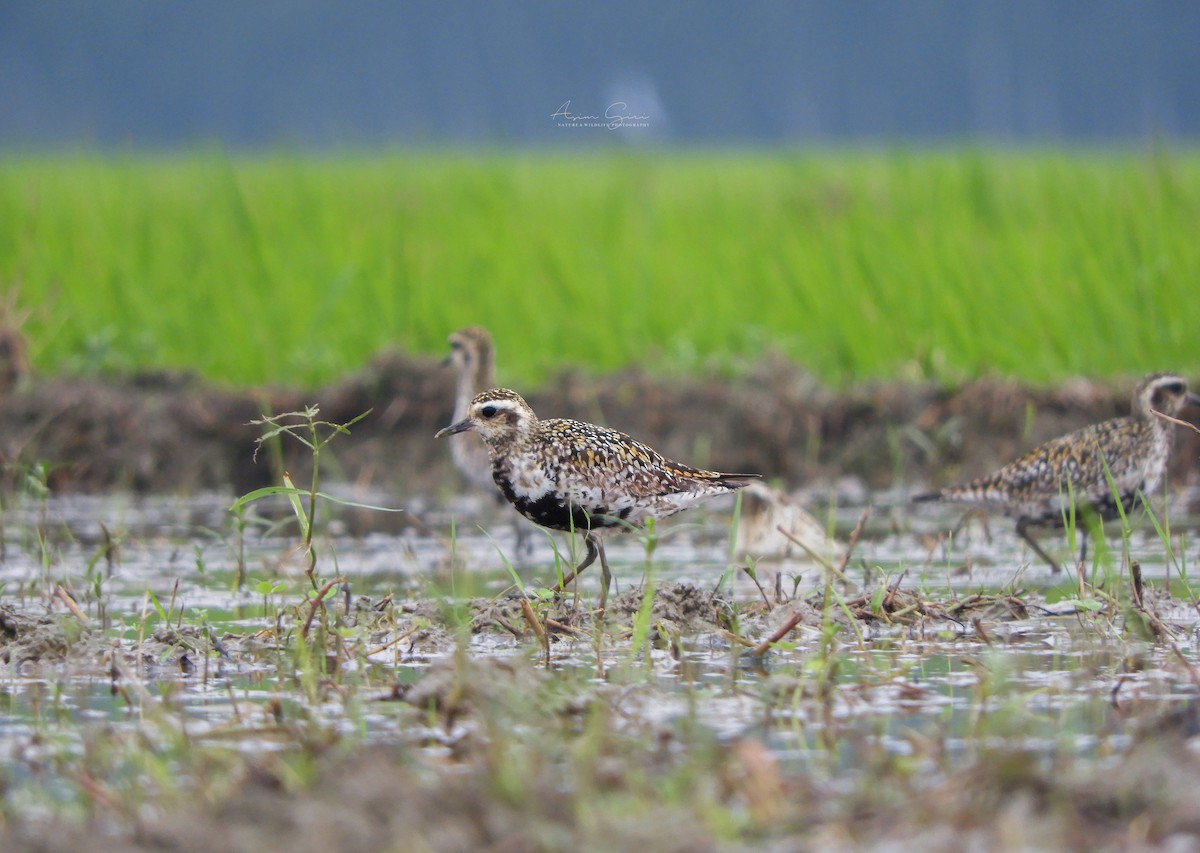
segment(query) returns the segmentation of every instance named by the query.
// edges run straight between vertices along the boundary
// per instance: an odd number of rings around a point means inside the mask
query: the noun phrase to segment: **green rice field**
[[[886,458],[891,490],[854,471],[791,497],[698,509],[670,527],[651,526],[611,542],[614,595],[600,608],[597,568],[557,595],[564,569],[579,562],[578,536],[520,538],[509,510],[456,480],[392,476],[379,459],[418,456],[432,471],[449,455],[420,415],[349,435],[314,406],[257,420],[273,486],[151,491],[151,475],[185,458],[194,470],[248,474],[254,436],[224,426],[276,408],[271,394],[199,392],[187,382],[46,382],[53,393],[6,396],[0,489],[0,844],[3,853],[432,850],[1186,851],[1200,849],[1200,588],[1196,580],[1200,518],[1180,491],[1092,534],[1089,556],[1061,572],[1032,559],[1010,522],[959,519],[955,508],[910,504],[909,443],[931,459],[953,445],[954,467],[1013,423],[982,435],[948,404],[892,419],[876,432],[781,426],[779,463],[849,444],[847,459]],[[0,395],[19,328],[36,371],[77,376],[174,367],[229,385],[288,384],[302,392],[355,370],[389,346],[441,358],[453,328],[486,323],[499,345],[500,381],[524,389],[571,367],[600,372],[636,365],[666,376],[746,375],[756,359],[782,352],[834,386],[872,379],[954,382],[996,374],[1047,384],[1074,374],[1200,373],[1196,297],[1200,277],[1200,155],[1163,150],[1123,153],[895,152],[409,155],[242,159],[211,152],[175,158],[0,158]],[[790,536],[802,500],[830,540],[805,558],[743,533],[743,519]],[[1073,509],[1045,546],[1073,560],[1082,533]],[[981,394],[982,408],[1024,413],[1027,434],[1041,414],[1017,395]],[[373,457],[359,466],[322,449],[334,438]],[[70,488],[72,475],[104,482],[95,494]],[[691,461],[718,442],[698,435]],[[729,396],[702,395],[706,415]],[[768,435],[753,423],[739,441]]]
[[[783,352],[834,385],[865,378],[958,380],[995,373],[1044,383],[1073,374],[1096,376],[1200,368],[1194,307],[1200,279],[1200,158],[1193,152],[1042,153],[963,150],[931,153],[894,152],[796,153],[390,155],[243,159],[212,152],[169,158],[29,157],[0,160],[0,280],[10,318],[22,322],[36,370],[74,374],[156,367],[187,368],[219,382],[314,385],[357,367],[385,346],[442,355],[448,331],[469,323],[485,323],[498,339],[501,381],[526,388],[569,366],[600,372],[638,363],[658,372],[736,371],[768,351]]]

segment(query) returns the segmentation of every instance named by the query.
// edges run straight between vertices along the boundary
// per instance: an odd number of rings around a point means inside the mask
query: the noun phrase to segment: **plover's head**
[[[1169,373],[1156,373],[1149,375],[1139,382],[1133,393],[1132,406],[1135,416],[1143,418],[1154,418],[1153,412],[1158,412],[1175,418],[1181,409],[1190,404],[1200,406],[1200,395],[1189,393],[1186,380],[1175,374]]]
[[[493,389],[478,394],[471,402],[465,418],[443,429],[436,434],[437,438],[474,429],[490,447],[497,448],[527,439],[537,430],[538,417],[520,395],[508,389]]]
[[[446,360],[461,372],[477,370],[481,367],[487,367],[492,364],[494,351],[492,339],[487,330],[481,326],[470,326],[458,330],[450,334],[448,341],[451,351]]]

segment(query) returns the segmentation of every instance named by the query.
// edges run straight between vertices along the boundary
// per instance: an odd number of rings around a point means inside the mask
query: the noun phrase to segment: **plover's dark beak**
[[[1185,403],[1196,407],[1200,407],[1200,394],[1194,393],[1188,393],[1185,399]]]
[[[469,419],[464,419],[445,428],[436,433],[435,438],[440,438],[446,436],[451,435],[469,430],[472,426],[472,421]]]
[[[443,367],[450,366],[452,362],[452,355],[448,354],[438,364]]]

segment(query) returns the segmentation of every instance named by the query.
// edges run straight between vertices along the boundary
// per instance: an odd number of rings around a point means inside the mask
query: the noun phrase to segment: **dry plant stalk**
[[[1173,424],[1185,427],[1200,434],[1200,428],[1188,421],[1176,418],[1157,411],[1151,412],[1156,416]]]
[[[544,653],[547,666],[549,663],[550,653],[548,632],[534,611],[526,598],[521,598],[520,601],[523,617],[536,635]]]
[[[310,611],[302,630],[301,636],[306,639],[318,609],[328,592],[336,585],[344,582],[345,578],[341,576],[337,576],[327,581],[316,593],[315,597],[309,600],[310,607]]]
[[[62,585],[58,585],[56,589],[56,595],[64,604],[71,613],[81,624],[85,626],[89,625],[91,620],[79,607],[71,595]]]
[[[844,573],[856,544],[862,533],[870,513],[870,507],[866,508],[862,514],[848,540],[846,551],[836,568],[830,567],[836,577],[845,581],[846,577]],[[751,654],[761,656],[774,644],[778,642],[795,628],[803,619],[803,613],[798,611],[777,631],[753,649]],[[787,537],[787,532],[780,527],[780,531]]]

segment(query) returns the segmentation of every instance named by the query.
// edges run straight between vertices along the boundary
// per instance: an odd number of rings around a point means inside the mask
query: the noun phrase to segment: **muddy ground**
[[[678,732],[665,724],[655,735],[662,748],[642,753],[616,753],[582,772],[595,773],[594,807],[579,796],[570,763],[523,759],[494,747],[499,735],[478,724],[517,693],[553,697],[544,688],[552,676],[529,656],[458,656],[448,653],[412,685],[378,689],[372,701],[410,705],[414,730],[432,718],[447,740],[428,753],[408,743],[342,748],[336,740],[298,739],[308,760],[300,773],[284,752],[260,751],[226,767],[195,792],[171,792],[151,809],[121,802],[102,779],[86,779],[93,798],[87,821],[0,820],[0,848],[7,853],[253,851],[526,851],[579,849],[693,851],[766,849],[773,850],[1194,850],[1200,827],[1200,757],[1191,745],[1200,731],[1200,704],[1147,715],[1135,729],[1132,744],[1099,776],[1069,762],[1046,762],[1033,751],[999,748],[931,785],[917,781],[901,761],[883,760],[880,785],[862,785],[847,795],[817,772],[782,768],[754,736],[713,745],[704,767],[712,779],[696,787],[707,794],[624,805],[623,798],[679,761]],[[233,663],[252,666],[270,640],[239,635],[207,638],[194,629],[161,628],[138,646],[118,646],[70,617],[32,616],[0,604],[0,645],[6,665],[102,672],[116,691],[132,689],[131,668],[187,669],[209,641]],[[901,632],[932,633],[948,623],[986,622],[994,636],[1044,607],[1040,598],[970,596],[948,608],[899,590],[875,612],[864,598],[834,617]],[[689,584],[665,584],[656,595],[652,619],[664,637],[728,631],[729,603]],[[452,629],[424,604],[363,603],[340,615],[349,624],[369,619],[426,654],[453,649]],[[819,622],[813,599],[743,608],[739,628],[747,635],[764,636],[795,612]],[[535,644],[516,602],[472,601],[472,633],[520,631]],[[1179,637],[1197,625],[1197,609],[1158,592],[1137,611]],[[555,643],[593,630],[590,614],[565,600],[540,614]],[[549,716],[579,717],[627,687],[600,684],[593,695],[572,696]],[[642,605],[636,588],[614,600],[605,631],[622,635]],[[706,823],[705,799],[746,813],[747,826],[719,833]],[[504,761],[523,762],[515,789],[497,789]],[[427,625],[415,634],[407,626],[417,621]]]
[[[726,470],[759,472],[790,489],[809,482],[852,478],[869,490],[904,483],[942,483],[984,473],[1039,442],[1090,422],[1127,413],[1134,376],[1112,382],[1072,381],[1052,389],[1039,389],[1000,379],[985,379],[951,390],[930,384],[867,382],[839,392],[826,387],[800,367],[782,358],[767,358],[747,376],[734,379],[661,377],[637,369],[604,376],[566,372],[526,398],[542,416],[569,416],[611,425],[644,440],[676,459]],[[0,449],[8,486],[17,485],[30,465],[44,464],[53,491],[181,492],[232,488],[239,493],[279,481],[267,453],[253,459],[259,429],[250,420],[316,403],[326,421],[347,422],[369,409],[373,412],[336,443],[327,476],[402,492],[429,493],[452,481],[446,450],[432,436],[451,419],[453,376],[437,360],[394,352],[381,353],[368,366],[338,382],[316,390],[223,388],[185,374],[155,373],[126,378],[26,378],[0,397]],[[1179,428],[1172,483],[1200,479],[1200,435]],[[292,442],[283,465],[302,477],[308,461]],[[1184,416],[1200,422],[1200,412],[1189,410]]]
[[[727,749],[713,775],[715,788],[730,779],[759,773],[763,807],[786,810],[788,800],[810,804],[793,811],[784,831],[760,842],[718,842],[706,829],[703,815],[676,804],[642,806],[620,820],[575,809],[549,773],[528,780],[527,795],[534,805],[508,803],[489,789],[484,772],[470,764],[434,775],[399,748],[366,749],[349,755],[331,749],[315,765],[322,785],[303,792],[295,790],[287,767],[275,756],[265,756],[237,783],[236,794],[218,805],[188,805],[165,817],[149,819],[135,832],[109,836],[89,828],[61,826],[42,834],[20,832],[7,838],[5,850],[38,853],[143,851],[147,853],[210,853],[214,851],[460,851],[653,850],[665,853],[726,850],[849,851],[956,853],[963,851],[1193,851],[1200,826],[1200,764],[1176,731],[1150,732],[1101,777],[1041,769],[1029,758],[1017,756],[993,775],[962,771],[930,790],[900,790],[884,804],[840,798],[812,808],[821,792],[763,769],[752,747],[737,743]],[[1144,819],[1145,804],[1159,805],[1153,818]]]
[[[566,794],[568,766],[534,762],[519,794],[494,788],[502,773],[485,737],[469,738],[441,758],[404,745],[357,747],[305,744],[314,761],[302,783],[281,753],[255,754],[192,801],[162,803],[140,810],[106,800],[99,784],[88,822],[0,820],[0,851],[400,850],[719,849],[837,850],[1200,849],[1200,758],[1189,744],[1200,729],[1195,704],[1174,717],[1149,719],[1131,749],[1110,763],[1103,777],[1049,765],[1017,750],[954,772],[934,787],[918,787],[901,774],[870,798],[838,795],[804,772],[783,773],[754,739],[721,744],[711,763],[713,801],[741,804],[752,825],[717,842],[699,800],[660,801],[593,813]],[[527,397],[539,413],[600,421],[636,435],[676,458],[727,470],[760,471],[787,487],[851,480],[870,490],[902,484],[949,482],[985,472],[1038,442],[1093,421],[1124,414],[1135,377],[1112,383],[1076,381],[1049,390],[989,379],[949,391],[931,384],[870,383],[836,393],[785,359],[768,359],[739,380],[666,378],[635,370],[601,377],[566,373]],[[268,455],[253,459],[260,415],[320,405],[322,418],[340,423],[374,409],[335,445],[324,475],[404,493],[426,494],[457,486],[445,449],[432,436],[450,421],[452,375],[435,360],[389,351],[344,380],[316,390],[222,388],[179,373],[87,379],[25,378],[0,394],[0,451],[5,488],[21,489],[32,467],[44,464],[47,485],[56,492],[247,490],[280,481]],[[0,605],[0,656],[9,668],[50,667],[110,675],[117,690],[123,667],[156,666],[186,673],[215,641],[234,659],[253,666],[270,638],[159,631],[140,648],[117,645],[79,619]],[[453,660],[454,632],[427,603],[363,603],[346,620],[381,620],[379,643],[419,625],[405,640],[414,653],[445,656],[470,672],[434,669],[413,686],[377,698],[469,717],[492,701],[485,693],[494,686],[537,682],[544,675],[530,658]],[[653,622],[664,635],[730,635],[726,604],[687,584],[659,589]],[[884,603],[922,629],[1026,619],[1034,601],[1002,598],[972,601],[970,613],[916,600],[900,589]],[[675,755],[667,732],[661,754],[613,755],[598,792],[613,800],[637,788],[638,775]],[[518,602],[472,602],[472,631],[522,635],[522,643],[537,644]],[[810,602],[742,607],[737,631],[760,641]],[[594,629],[575,606],[540,612],[552,643],[570,641]],[[1172,483],[1200,482],[1200,435],[1178,429]],[[1150,609],[1141,631],[1150,639],[1180,612],[1192,614],[1179,633],[1195,630],[1195,607],[1170,600]],[[636,588],[612,603],[613,625],[627,625],[642,604]],[[283,467],[303,478],[308,459],[286,445]],[[863,630],[877,620],[864,600],[850,603]]]

